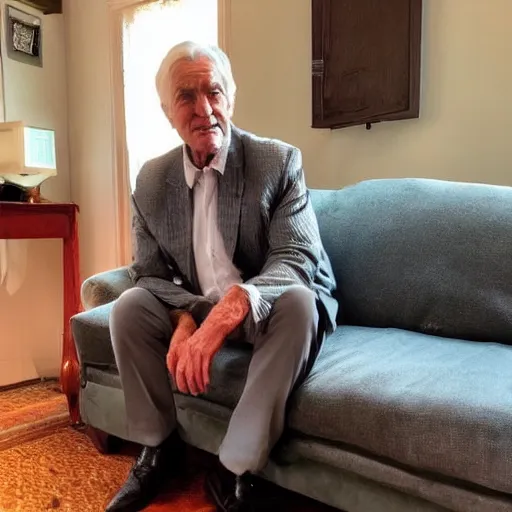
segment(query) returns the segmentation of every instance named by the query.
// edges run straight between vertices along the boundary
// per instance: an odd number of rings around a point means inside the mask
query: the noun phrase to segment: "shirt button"
[[[174,277],[173,279],[173,283],[177,286],[181,286],[183,284],[183,280],[179,277]]]

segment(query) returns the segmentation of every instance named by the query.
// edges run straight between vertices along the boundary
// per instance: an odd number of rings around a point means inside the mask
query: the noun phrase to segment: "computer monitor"
[[[55,130],[26,126],[21,121],[0,123],[0,182],[10,183],[26,189],[37,187],[44,181],[49,178],[57,175],[55,140]]]

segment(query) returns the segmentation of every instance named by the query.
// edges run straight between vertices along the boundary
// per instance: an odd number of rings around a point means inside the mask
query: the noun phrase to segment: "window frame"
[[[113,179],[114,201],[116,208],[115,228],[117,264],[123,266],[130,264],[132,260],[130,187],[129,165],[126,135],[123,70],[123,49],[122,45],[123,23],[123,12],[127,9],[159,1],[160,0],[107,0],[108,16],[109,16],[110,62],[112,104],[113,148]],[[218,28],[219,46],[229,57],[230,44],[231,0],[218,0]]]

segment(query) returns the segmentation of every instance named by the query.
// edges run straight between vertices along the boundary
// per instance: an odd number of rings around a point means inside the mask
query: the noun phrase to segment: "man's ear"
[[[230,119],[232,119],[234,113],[235,101],[235,97],[233,97],[231,103],[230,101],[228,110]]]

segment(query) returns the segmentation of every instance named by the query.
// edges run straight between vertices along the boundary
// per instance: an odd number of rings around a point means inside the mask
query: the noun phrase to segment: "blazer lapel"
[[[244,189],[244,177],[243,170],[244,158],[242,141],[240,135],[234,126],[232,126],[231,141],[224,174],[218,176],[218,226],[223,239],[227,256],[232,260],[237,243],[241,210],[241,205]]]
[[[174,270],[181,273],[185,279],[191,283],[195,283],[193,263],[192,236],[192,192],[186,183],[184,174],[182,153],[178,151],[176,160],[171,167],[167,180],[167,210],[166,214],[167,226],[166,234],[167,238],[167,242],[165,246],[169,254],[174,260],[171,264],[175,263],[179,268]]]

